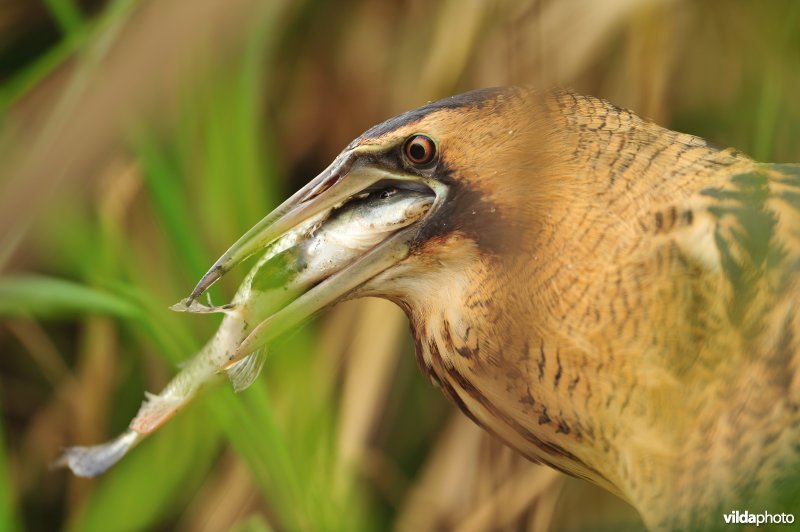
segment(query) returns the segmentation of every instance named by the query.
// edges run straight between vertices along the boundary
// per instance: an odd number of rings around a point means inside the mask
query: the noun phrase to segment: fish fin
[[[103,444],[92,446],[80,446],[64,448],[62,454],[50,467],[54,468],[67,467],[77,476],[84,477],[94,477],[104,472],[129,452],[141,439],[142,435],[132,430],[128,430],[115,439]]]
[[[190,298],[184,298],[184,299],[169,307],[171,311],[179,312],[205,314],[210,313],[223,313],[227,315],[236,315],[240,308],[234,303],[230,303],[218,306],[213,305],[209,297],[208,304],[207,306],[195,300],[190,300]]]
[[[161,396],[146,392],[146,398],[139,410],[136,416],[129,425],[131,429],[140,434],[149,434],[155,430],[172,417],[174,416],[185,401],[177,397]]]
[[[267,352],[267,348],[262,348],[236,362],[227,368],[225,370],[236,393],[240,392],[251,386],[260,373],[263,367]]]

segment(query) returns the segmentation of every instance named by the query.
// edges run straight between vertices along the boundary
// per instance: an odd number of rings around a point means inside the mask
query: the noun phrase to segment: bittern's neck
[[[702,345],[710,339],[693,337],[694,320],[712,318],[718,298],[703,285],[702,267],[690,265],[675,249],[663,245],[664,234],[680,223],[680,208],[694,192],[723,183],[736,168],[751,169],[753,162],[731,151],[718,151],[699,138],[666,130],[599,100],[560,93],[553,96],[552,108],[562,119],[563,143],[576,147],[560,196],[573,198],[572,202],[552,201],[538,235],[528,255],[513,260],[510,291],[536,302],[530,324],[536,322],[545,362],[533,371],[540,389],[534,396],[551,419],[555,409],[565,421],[551,436],[560,436],[561,445],[594,467],[654,525],[690,523],[693,511],[727,500],[724,491],[733,492],[731,468],[742,467],[730,460],[714,469],[701,462],[711,455],[736,457],[716,429],[720,416],[736,417],[744,398],[754,403],[750,380],[742,377],[741,360],[723,366],[719,360],[703,360],[709,353]],[[711,390],[728,390],[728,398],[710,407],[709,397],[722,397]],[[678,516],[673,509],[682,508],[687,514]],[[565,442],[572,434],[574,446]]]
[[[675,309],[665,315],[662,301],[676,297],[668,291],[691,292],[688,278],[664,279],[667,264],[678,257],[652,253],[652,230],[659,217],[672,224],[669,207],[698,190],[718,183],[727,168],[753,163],[731,152],[719,152],[696,137],[665,130],[604,102],[557,92],[547,102],[556,126],[553,138],[558,145],[574,146],[550,175],[520,177],[520,198],[531,198],[536,210],[510,209],[536,219],[516,221],[515,227],[530,228],[531,233],[517,239],[518,252],[499,256],[457,231],[435,242],[432,250],[418,249],[417,262],[409,262],[414,286],[399,284],[392,297],[408,311],[415,334],[420,365],[454,402],[474,420],[528,456],[607,488],[633,503],[653,525],[664,524],[676,496],[690,492],[674,488],[676,483],[692,485],[685,471],[698,465],[685,457],[697,419],[687,419],[672,405],[701,402],[709,375],[671,371],[668,353],[697,348],[672,335],[674,330],[691,330],[691,324],[675,322],[693,314]],[[683,505],[703,504],[699,499]]]
[[[632,223],[643,213],[682,200],[700,188],[718,183],[728,174],[731,165],[752,163],[749,159],[732,150],[718,150],[699,137],[666,129],[644,120],[632,113],[595,98],[576,95],[566,90],[549,94],[547,102],[556,130],[556,142],[561,145],[574,147],[568,154],[569,163],[556,171],[562,174],[565,186],[572,187],[578,201],[591,202],[586,208],[596,207],[610,223]]]

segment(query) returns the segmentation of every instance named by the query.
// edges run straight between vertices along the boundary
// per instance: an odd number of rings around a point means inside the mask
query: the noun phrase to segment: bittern
[[[501,88],[475,91],[434,102],[373,127],[349,144],[327,169],[250,230],[222,256],[192,292],[191,301],[245,257],[323,222],[328,213],[381,190],[405,190],[428,195],[425,214],[385,237],[263,321],[232,351],[226,364],[235,365],[292,325],[337,301],[364,296],[388,298],[406,311],[415,340],[417,361],[424,374],[473,421],[527,457],[605,488],[635,506],[650,529],[673,529],[722,525],[723,513],[738,510],[779,512],[798,509],[796,484],[800,478],[800,314],[797,309],[800,256],[800,166],[761,164],[732,149],[720,149],[693,135],[667,130],[602,100],[561,91]]]

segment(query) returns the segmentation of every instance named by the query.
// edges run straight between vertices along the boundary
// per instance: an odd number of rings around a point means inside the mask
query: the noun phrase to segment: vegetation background
[[[0,523],[0,530],[428,530],[616,530],[641,526],[632,510],[612,496],[519,458],[466,421],[419,375],[403,313],[384,301],[368,300],[340,305],[274,348],[262,379],[238,397],[226,388],[213,392],[171,422],[103,477],[89,481],[47,468],[61,446],[101,442],[123,430],[141,402],[143,390],[157,391],[219,323],[214,317],[171,314],[166,308],[187,294],[203,272],[243,231],[325,166],[353,138],[373,124],[423,103],[472,88],[517,83],[567,86],[608,99],[668,127],[696,134],[770,162],[800,162],[800,3],[794,0],[549,0],[335,1],[289,0],[5,0],[0,3]],[[247,268],[239,268],[212,291],[217,302],[230,297]]]

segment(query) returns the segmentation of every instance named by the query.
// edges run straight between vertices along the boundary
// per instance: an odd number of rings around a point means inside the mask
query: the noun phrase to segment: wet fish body
[[[185,300],[173,306],[173,310],[197,313],[222,312],[225,316],[218,330],[205,346],[192,358],[158,395],[146,393],[146,399],[126,432],[110,442],[94,446],[66,448],[56,465],[69,467],[76,475],[91,477],[102,473],[119,460],[146,436],[154,431],[184,407],[204,388],[221,382],[227,375],[236,391],[244,390],[258,377],[267,353],[261,349],[230,365],[232,354],[256,326],[310,288],[345,267],[393,233],[420,219],[431,206],[433,196],[421,192],[389,189],[364,195],[331,212],[328,217],[314,225],[284,236],[273,243],[241,284],[231,303],[218,307]]]

